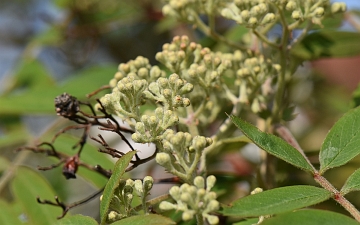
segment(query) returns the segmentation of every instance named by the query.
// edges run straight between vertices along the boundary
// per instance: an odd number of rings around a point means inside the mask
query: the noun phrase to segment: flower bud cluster
[[[107,94],[103,97],[100,100],[104,107],[111,112],[115,113],[122,118],[127,117],[133,118],[137,116],[138,112],[138,107],[144,103],[144,98],[143,91],[147,88],[148,84],[147,80],[141,79],[137,79],[137,75],[131,73],[127,75],[127,76],[120,80],[114,88],[111,94]]]
[[[156,59],[167,67],[171,71],[178,74],[180,77],[190,81],[194,84],[199,84],[204,88],[208,88],[218,86],[218,80],[227,68],[231,65],[229,61],[223,59],[212,52],[211,52],[209,48],[204,48],[199,44],[192,42],[190,42],[187,36],[181,36],[183,37],[176,36],[171,43],[164,44],[162,52],[156,53]]]
[[[140,120],[140,121],[136,123],[135,128],[135,133],[132,134],[132,138],[135,142],[142,143],[148,143],[161,140],[162,139],[162,135],[166,129],[178,123],[179,119],[177,115],[171,110],[166,110],[159,106],[155,111],[155,115],[150,116],[148,115],[143,115]]]
[[[196,63],[191,64],[190,67],[185,75],[189,80],[189,81],[200,85],[205,90],[209,91],[220,86],[220,77],[224,74],[225,70],[231,66],[231,61],[224,59],[222,59],[220,55],[212,52],[207,48],[203,48],[200,52],[200,61]]]
[[[140,56],[138,56],[135,60],[131,60],[126,63],[122,63],[118,65],[118,70],[115,74],[113,79],[110,80],[109,85],[113,88],[115,87],[120,80],[128,76],[129,74],[137,79],[144,79],[150,82],[157,80],[160,77],[165,77],[166,73],[163,71],[157,66],[151,66],[148,59],[144,57]]]
[[[162,51],[157,53],[155,57],[156,59],[168,68],[171,72],[179,74],[181,76],[180,72],[188,68],[192,62],[199,62],[201,58],[201,54],[202,46],[193,42],[190,42],[188,36],[175,36],[171,43],[167,43],[162,46]]]
[[[164,15],[174,17],[180,20],[182,20],[188,22],[194,22],[197,13],[204,13],[210,15],[215,15],[220,7],[223,7],[226,2],[230,2],[230,0],[210,0],[206,1],[200,0],[165,0],[166,3],[163,8],[162,11]]]
[[[303,1],[289,0],[282,4],[289,13],[290,11],[292,19],[299,21],[303,21],[310,18],[312,22],[316,24],[321,24],[321,20],[323,19],[326,14],[333,14],[346,11],[346,4],[341,2],[337,2],[332,4],[331,5],[329,0],[323,0]]]
[[[176,186],[172,187],[169,191],[170,195],[177,203],[172,203],[165,201],[161,202],[159,206],[161,210],[172,210],[183,211],[182,216],[182,220],[187,221],[193,219],[196,214],[201,214],[203,218],[207,220],[209,224],[218,224],[219,220],[217,216],[211,215],[210,213],[219,210],[219,203],[216,199],[217,196],[215,192],[210,191],[214,185],[216,181],[216,177],[212,175],[206,178],[206,186],[204,178],[199,176],[194,178],[194,185],[182,184],[180,187]]]
[[[157,163],[164,167],[166,169],[171,172],[175,169],[184,173],[185,174],[191,174],[191,168],[197,168],[191,165],[197,164],[195,157],[201,154],[202,151],[207,147],[212,144],[212,139],[201,136],[197,136],[193,137],[189,133],[185,132],[178,132],[176,133],[172,130],[166,130],[162,136],[163,152],[157,154],[156,159]]]
[[[112,199],[109,207],[110,211],[108,215],[108,222],[114,222],[123,218],[129,217],[129,216],[137,214],[137,213],[131,206],[134,195],[134,191],[141,200],[143,204],[146,204],[145,199],[149,194],[154,182],[153,177],[147,176],[142,180],[144,181],[139,180],[135,180],[129,179],[125,180],[121,180],[119,185]],[[146,205],[144,205],[143,209],[146,209]]]
[[[187,98],[181,96],[188,93],[193,90],[193,85],[180,78],[177,74],[173,74],[166,78],[159,78],[156,82],[152,82],[149,86],[147,91],[143,92],[147,98],[163,104],[165,109],[172,109],[180,107],[186,107],[190,105],[190,100]]]
[[[266,0],[251,0],[253,1],[245,0],[236,0],[231,3],[229,3],[226,7],[221,10],[221,15],[226,18],[231,19],[235,21],[240,24],[243,24],[248,27],[255,28],[258,26],[260,26],[276,22],[276,17],[274,13],[269,12],[269,6]]]
[[[248,58],[242,62],[239,70],[237,70],[236,77],[237,77],[236,84],[240,85],[240,98],[239,100],[243,103],[250,103],[252,111],[256,113],[260,111],[264,108],[266,103],[266,99],[271,93],[271,88],[264,85],[270,85],[268,81],[275,77],[276,74],[280,73],[281,66],[277,64],[272,64],[271,59],[266,59],[261,54],[260,56]]]

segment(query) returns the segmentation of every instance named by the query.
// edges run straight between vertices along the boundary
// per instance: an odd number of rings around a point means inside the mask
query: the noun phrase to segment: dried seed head
[[[68,118],[74,116],[80,110],[79,101],[74,97],[66,93],[64,93],[55,98],[55,107],[57,114],[66,118]]]

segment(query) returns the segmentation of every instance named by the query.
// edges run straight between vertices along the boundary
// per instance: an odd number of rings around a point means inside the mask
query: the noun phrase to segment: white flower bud
[[[345,12],[346,10],[346,3],[342,2],[336,2],[332,4],[331,7],[331,12],[334,13]]]
[[[262,24],[266,24],[274,22],[276,18],[275,15],[276,14],[271,13],[267,13],[264,18],[263,18],[261,22]]]
[[[211,175],[207,177],[206,182],[206,188],[208,191],[212,189],[216,182],[216,177],[213,175]]]
[[[153,186],[154,180],[151,176],[146,176],[143,180],[143,184],[144,190],[145,192],[149,192]]]
[[[180,188],[177,186],[173,186],[169,191],[169,193],[174,200],[176,201],[180,200]]]
[[[295,10],[297,7],[297,5],[295,1],[291,0],[286,4],[286,10],[291,11]]]
[[[319,18],[323,16],[325,12],[325,11],[323,7],[317,7],[314,12],[315,16]]]
[[[142,181],[140,180],[135,180],[134,185],[135,190],[137,193],[140,198],[143,194],[144,193]]]
[[[207,217],[207,221],[208,221],[210,225],[214,225],[219,223],[219,218],[217,216],[213,215],[208,215]]]
[[[292,13],[292,18],[296,20],[298,20],[302,18],[302,13],[298,10],[294,10]]]
[[[194,181],[194,185],[198,188],[204,188],[205,186],[205,182],[203,177],[199,176],[195,177]]]
[[[169,164],[171,159],[170,160],[170,156],[166,153],[157,153],[156,158],[155,157],[156,162],[162,166],[165,166]]]
[[[165,201],[164,201],[159,204],[159,208],[162,210],[166,210],[164,211],[169,210],[176,209],[177,207],[177,206],[169,202]]]

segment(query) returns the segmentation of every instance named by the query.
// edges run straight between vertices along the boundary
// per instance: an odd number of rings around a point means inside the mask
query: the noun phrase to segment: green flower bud
[[[162,88],[163,89],[167,87],[168,85],[168,80],[166,78],[160,77],[157,81],[157,82],[161,89]]]
[[[206,207],[209,212],[216,211],[219,209],[219,202],[216,200],[212,200],[208,203],[207,207]]]
[[[135,180],[134,185],[135,190],[137,193],[140,198],[143,194],[144,193],[142,181],[140,180]]]
[[[130,206],[133,199],[133,194],[129,193],[125,194],[125,197],[126,205]]]
[[[169,155],[166,153],[157,153],[156,157],[155,159],[158,164],[165,167],[165,166],[169,165],[170,161],[171,160]]]
[[[179,93],[181,94],[185,94],[190,93],[193,89],[194,88],[193,84],[189,83],[187,83],[182,87],[180,88]]]
[[[258,22],[257,18],[255,17],[250,17],[248,21],[248,24],[252,26],[255,26]]]
[[[176,201],[180,200],[180,188],[178,186],[174,186],[170,188],[169,193],[174,200]]]
[[[275,20],[276,19],[275,14],[271,13],[267,13],[263,19],[262,19],[261,23],[264,24],[273,23]]]
[[[109,82],[109,84],[112,88],[116,86],[118,82],[118,80],[114,78],[115,79],[111,79]]]
[[[292,18],[296,20],[298,20],[302,18],[302,13],[298,10],[294,10],[292,13]]]
[[[205,195],[206,199],[211,200],[215,200],[217,197],[216,193],[214,192],[208,192],[206,196]]]
[[[345,12],[346,10],[346,3],[342,2],[336,2],[332,4],[331,7],[331,12],[334,13]]]
[[[206,182],[206,188],[208,191],[212,189],[216,182],[216,177],[212,175],[211,175],[207,177]]]
[[[265,3],[261,3],[258,5],[260,14],[263,14],[267,12],[268,10],[268,8],[266,4]]]
[[[164,75],[164,71],[161,71],[159,67],[157,66],[153,66],[150,70],[150,77],[154,79],[157,78],[162,77]]]
[[[281,66],[278,64],[274,64],[272,65],[274,69],[278,72],[282,71],[281,70]]]
[[[201,199],[203,199],[203,196],[207,195],[206,194],[206,190],[203,188],[199,189],[197,191],[197,196]]]
[[[149,192],[152,188],[153,187],[154,179],[150,176],[146,176],[143,180],[143,184],[144,190],[145,192]]]
[[[153,82],[149,84],[148,88],[151,92],[153,94],[157,96],[160,96],[161,95],[158,83],[154,82]]]
[[[295,10],[297,7],[297,5],[295,1],[291,0],[286,4],[286,10],[291,11]]]
[[[176,205],[166,201],[162,201],[159,205],[159,207],[160,209],[165,211],[170,210],[177,209],[177,206]]]
[[[183,106],[186,107],[190,105],[191,104],[189,99],[187,98],[183,98],[182,101]]]
[[[192,200],[192,196],[188,193],[182,193],[180,196],[180,200],[186,203],[188,203]]]
[[[182,216],[182,220],[185,221],[191,220],[194,216],[194,212],[193,214],[192,211],[188,210],[188,211],[183,212]]]
[[[206,73],[207,69],[205,66],[201,65],[199,67],[198,65],[196,72],[202,76]]]
[[[137,143],[147,143],[143,137],[143,136],[138,133],[133,133],[131,136],[133,141]]]
[[[240,14],[241,16],[244,20],[248,20],[249,19],[251,14],[250,13],[248,10],[243,10],[243,12],[242,10]]]
[[[203,177],[199,176],[195,177],[194,181],[194,185],[198,188],[204,188],[205,186],[205,182]]]
[[[145,127],[143,123],[141,122],[137,122],[135,126],[135,130],[140,133],[143,134],[145,134]]]
[[[115,211],[111,211],[108,215],[108,220],[113,221],[117,219],[118,217],[118,213]]]
[[[208,222],[209,222],[210,225],[214,225],[219,223],[219,218],[217,216],[213,215],[209,215],[206,217]]]
[[[164,89],[162,94],[163,94],[164,97],[168,99],[172,97],[172,91],[169,89]]]
[[[121,63],[120,65],[119,63],[118,69],[119,71],[123,71],[125,73],[129,73],[130,71],[130,66],[127,64]]]
[[[164,54],[162,52],[158,52],[157,54],[156,52],[155,59],[160,62],[165,62],[166,59],[165,58]]]
[[[139,77],[140,77],[144,79],[148,77],[149,75],[149,70],[143,67],[144,68],[140,68],[138,72]]]
[[[181,185],[180,188],[180,192],[182,193],[183,192],[187,192],[187,191],[190,186],[189,184],[185,183]]]
[[[316,8],[314,12],[315,16],[319,18],[323,16],[325,11],[323,7],[320,7]]]
[[[222,16],[229,19],[233,19],[235,15],[234,15],[233,11],[228,8],[224,8],[223,10],[222,8],[221,14]]]

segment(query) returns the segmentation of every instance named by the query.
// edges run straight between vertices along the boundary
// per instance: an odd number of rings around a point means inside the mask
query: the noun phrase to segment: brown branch
[[[61,219],[62,218],[66,215],[69,210],[73,208],[88,202],[89,201],[93,199],[97,196],[103,192],[104,188],[103,188],[98,191],[87,197],[79,201],[72,203],[68,205],[64,203],[59,200],[58,196],[55,196],[55,202],[53,202],[49,200],[40,200],[39,196],[38,198],[37,196],[37,202],[41,204],[44,204],[56,206],[62,208],[63,212],[57,219]]]

